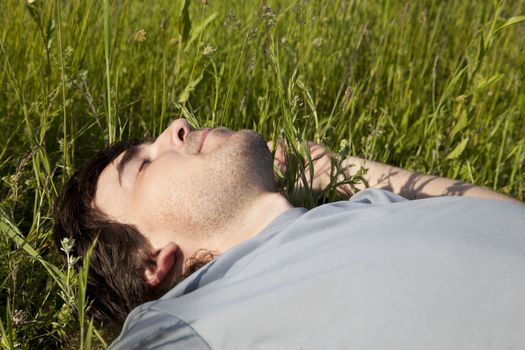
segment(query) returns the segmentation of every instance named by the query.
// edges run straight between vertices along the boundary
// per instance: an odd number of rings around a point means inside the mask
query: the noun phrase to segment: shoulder
[[[131,349],[171,349],[175,347],[178,349],[186,349],[207,350],[211,349],[207,343],[193,328],[188,322],[176,316],[169,313],[169,310],[162,310],[157,307],[157,302],[150,302],[137,307],[128,317],[120,335],[110,346],[110,350]]]

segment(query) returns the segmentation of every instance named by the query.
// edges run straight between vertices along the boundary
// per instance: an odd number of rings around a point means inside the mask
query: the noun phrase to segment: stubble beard
[[[202,177],[196,181],[193,194],[192,226],[187,228],[193,231],[192,235],[197,235],[203,238],[211,238],[220,232],[228,231],[228,227],[235,224],[246,208],[261,194],[265,192],[276,192],[273,177],[273,163],[271,155],[263,138],[258,134],[249,130],[243,130],[231,135],[216,151],[206,155],[206,166],[202,173]]]

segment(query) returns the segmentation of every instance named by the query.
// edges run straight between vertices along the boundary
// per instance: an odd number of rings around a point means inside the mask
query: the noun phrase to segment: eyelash
[[[148,157],[149,158],[145,158],[142,162],[139,168],[139,172],[141,172],[145,167],[151,163],[151,159]]]

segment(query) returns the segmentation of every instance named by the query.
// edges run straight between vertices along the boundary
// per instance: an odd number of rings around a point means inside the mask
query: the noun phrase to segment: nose
[[[171,135],[172,141],[176,144],[184,143],[186,141],[187,137],[191,130],[191,128],[189,124],[186,119],[182,118],[176,120],[167,128],[172,130],[171,131]]]
[[[164,148],[178,149],[182,147],[186,141],[188,136],[192,129],[186,119],[182,118],[176,120],[170,124],[164,132],[160,135],[159,135],[155,141],[155,145],[157,146],[159,150],[166,149]]]

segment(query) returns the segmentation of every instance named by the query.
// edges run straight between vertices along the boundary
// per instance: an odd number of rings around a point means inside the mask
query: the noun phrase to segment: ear
[[[176,258],[175,254],[179,247],[174,243],[170,242],[160,250],[157,256],[156,264],[156,268],[147,268],[145,271],[146,280],[148,285],[152,287],[156,287],[160,285],[175,267]]]

